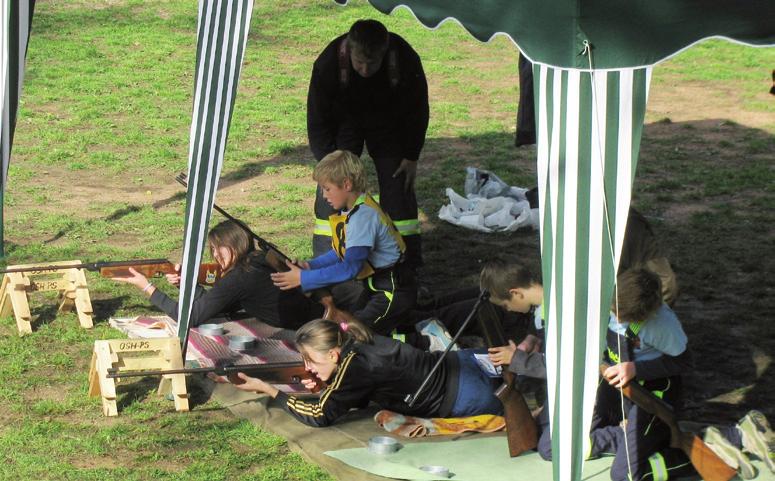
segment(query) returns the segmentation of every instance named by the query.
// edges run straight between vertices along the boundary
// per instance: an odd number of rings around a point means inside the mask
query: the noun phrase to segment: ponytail
[[[297,330],[295,341],[297,346],[301,349],[303,348],[321,352],[325,352],[335,348],[340,348],[354,341],[367,344],[373,344],[373,335],[368,327],[356,320],[338,322],[325,319],[316,319],[305,324]]]

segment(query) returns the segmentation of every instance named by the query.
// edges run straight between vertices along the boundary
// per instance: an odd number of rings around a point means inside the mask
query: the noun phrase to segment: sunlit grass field
[[[78,259],[85,261],[179,257],[181,249],[185,197],[173,176],[186,169],[196,46],[197,5],[194,0],[142,1],[50,0],[36,5],[4,208],[6,264]],[[408,40],[422,57],[430,88],[431,120],[417,184],[425,234],[425,278],[430,288],[444,289],[474,281],[481,257],[514,244],[536,257],[535,233],[490,237],[461,232],[439,223],[435,215],[445,200],[444,187],[462,188],[466,165],[490,168],[512,185],[535,185],[534,150],[513,148],[514,120],[518,99],[517,48],[503,36],[482,45],[451,21],[435,31],[424,28],[404,9],[387,18],[358,0],[343,8],[329,1],[282,0],[256,3],[216,203],[297,257],[309,256],[315,186],[311,178],[314,160],[306,145],[306,93],[313,60],[322,48],[358,18],[375,17]],[[138,291],[89,274],[89,288],[95,310],[95,329],[82,330],[73,314],[58,314],[53,296],[33,294],[34,334],[19,338],[11,316],[0,322],[0,447],[6,461],[0,465],[0,480],[322,480],[330,477],[289,450],[283,439],[237,419],[211,401],[198,399],[191,413],[175,413],[171,402],[156,397],[152,384],[125,393],[119,418],[103,418],[98,400],[87,398],[87,376],[93,341],[121,336],[107,325],[107,318],[154,311]],[[717,251],[697,249],[698,239],[742,235],[733,229],[747,226],[763,239],[743,255],[729,257],[755,274],[741,289],[751,291],[771,261],[756,262],[751,254],[772,244],[775,102],[762,94],[775,59],[775,49],[754,49],[717,40],[698,45],[655,69],[652,90],[669,89],[680,83],[707,85],[709,91],[733,84],[742,111],[771,120],[755,130],[735,123],[682,124],[663,132],[668,121],[646,131],[635,201],[658,223],[672,205],[702,203],[705,208],[688,214],[690,229],[664,225],[669,251],[685,274],[685,285],[709,297],[708,279],[718,283],[723,275],[708,265],[719,257]],[[753,304],[762,317],[772,303]],[[730,210],[730,196],[741,208]],[[720,158],[727,161],[718,167],[710,161]],[[707,142],[718,128],[720,139]]]

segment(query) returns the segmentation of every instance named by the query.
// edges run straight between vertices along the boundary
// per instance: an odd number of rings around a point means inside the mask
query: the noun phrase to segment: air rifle
[[[223,209],[214,203],[213,208],[227,219],[235,223],[253,238],[263,252],[264,251],[266,260],[270,267],[278,272],[285,272],[290,270],[286,262],[294,263],[290,258],[281,251],[277,246],[258,235],[249,228],[246,224],[230,215]],[[312,298],[324,306],[324,311],[323,318],[340,322],[353,320],[355,318],[351,314],[336,307],[331,293],[326,289],[318,289],[312,292]],[[174,179],[186,188],[187,186],[187,178],[186,174],[180,173]]]
[[[494,393],[503,404],[506,423],[507,437],[510,456],[514,457],[527,450],[535,448],[537,444],[537,426],[527,405],[520,392],[514,386],[514,374],[503,370],[504,382]],[[488,290],[482,290],[476,302],[471,311],[448,346],[436,362],[429,373],[414,394],[407,395],[403,400],[411,407],[416,402],[417,398],[424,389],[432,376],[465,329],[482,304],[490,298]],[[489,331],[482,325],[483,330],[491,346],[499,346],[506,345],[502,331],[499,325]],[[494,342],[497,338],[492,334],[487,334],[492,331],[496,331],[500,333],[502,343]],[[480,325],[483,323],[480,315]]]
[[[227,377],[232,384],[244,384],[243,380],[237,377],[237,373],[243,373],[249,376],[259,378],[270,384],[278,384],[299,385],[303,379],[315,379],[317,383],[317,389],[312,391],[316,393],[323,384],[316,377],[306,370],[302,362],[283,362],[281,363],[249,364],[227,364],[210,367],[172,369],[162,370],[122,371],[118,368],[108,368],[106,377],[110,379],[136,377],[159,376],[177,374],[200,374],[213,373],[217,375]]]
[[[524,452],[536,448],[538,440],[537,426],[530,410],[522,394],[517,387],[515,374],[509,371],[507,366],[502,366],[503,383],[496,390],[494,394],[503,403],[506,425],[507,437],[510,457],[514,457]],[[499,321],[492,316],[480,315],[479,319],[480,327],[488,347],[496,347],[509,345]]]
[[[70,265],[55,265],[57,264],[14,268],[0,270],[0,274],[9,273],[51,274],[57,271],[75,268],[97,272],[104,277],[125,277],[132,276],[128,268],[132,268],[147,277],[151,277],[171,273],[176,273],[175,266],[168,259],[144,259],[142,260],[116,261],[103,261]],[[212,285],[222,274],[222,268],[216,263],[200,264],[197,282],[203,285]]]
[[[636,382],[631,381],[621,388],[622,393],[640,408],[656,416],[668,426],[671,432],[671,447],[681,449],[689,458],[694,468],[705,481],[727,481],[736,475],[736,471],[719,458],[699,437],[692,433],[681,431],[672,407],[643,386]],[[603,362],[600,366],[601,376],[610,365]]]
[[[421,393],[423,392],[426,386],[432,377],[446,357],[451,349],[457,342],[457,341],[473,317],[477,312],[482,302],[485,302],[489,297],[489,292],[486,290],[482,290],[478,298],[471,311],[461,325],[458,331],[449,344],[438,358],[425,378],[414,394],[407,394],[403,400],[409,405],[407,406],[412,407]]]

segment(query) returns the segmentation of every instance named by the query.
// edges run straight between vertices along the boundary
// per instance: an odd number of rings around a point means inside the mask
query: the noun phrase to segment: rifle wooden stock
[[[285,261],[293,261],[271,244],[265,248],[261,249],[265,251],[265,258],[267,262],[271,268],[278,272],[286,272],[290,270]]]
[[[736,471],[719,458],[698,436],[680,430],[673,408],[637,382],[631,381],[620,390],[625,396],[642,409],[656,416],[668,426],[671,432],[671,447],[681,449],[689,458],[695,469],[705,481],[727,481],[736,475]],[[601,376],[610,365],[604,363],[600,365]]]
[[[524,452],[535,448],[538,443],[537,425],[522,394],[516,384],[516,376],[507,370],[507,365],[502,368],[503,384],[495,391],[495,395],[503,404],[509,450],[510,457],[514,457]],[[487,343],[488,347],[495,347],[508,345],[502,327],[494,317],[484,312],[479,316],[480,327]],[[487,304],[487,309],[492,312],[491,304]]]
[[[534,449],[537,445],[538,440],[537,427],[535,420],[532,415],[522,394],[516,386],[514,374],[504,369],[503,377],[505,381],[494,393],[503,404],[506,423],[507,436],[510,456],[514,457],[526,451]]]
[[[282,384],[295,385],[300,384],[305,379],[315,379],[318,388],[311,392],[318,392],[322,386],[322,382],[306,370],[303,363],[295,362],[287,362],[285,363],[264,364],[226,365],[209,367],[162,370],[124,371],[116,368],[108,369],[107,378],[121,378],[136,377],[159,376],[177,374],[213,373],[217,375],[227,377],[232,384],[242,384],[245,382],[236,375],[241,372],[251,377],[258,378],[270,384]]]
[[[110,278],[115,277],[126,277],[130,276],[129,268],[132,268],[146,277],[151,277],[176,273],[175,265],[170,262],[165,260],[164,262],[158,262],[146,263],[140,260],[136,263],[117,266],[110,266],[100,267],[98,270],[101,276]],[[204,263],[199,265],[199,270],[197,274],[197,283],[201,285],[213,285],[223,274],[222,269],[218,263]]]

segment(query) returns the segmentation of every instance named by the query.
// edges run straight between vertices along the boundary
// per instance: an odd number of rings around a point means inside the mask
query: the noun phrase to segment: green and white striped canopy
[[[0,257],[4,256],[3,209],[11,150],[17,117],[18,106],[23,84],[24,68],[34,7],[36,0],[0,0],[0,83],[2,87],[2,95],[0,99],[0,157],[2,161],[2,171],[0,181]]]
[[[433,28],[450,19],[455,20],[480,41],[486,41],[498,34],[508,35],[531,61],[561,68],[588,68],[588,60],[581,54],[587,41],[592,45],[597,69],[614,69],[640,67],[652,65],[701,40],[712,37],[721,37],[754,45],[775,45],[775,2],[768,0],[632,0],[628,1],[588,0],[368,0],[371,5],[386,15],[401,6],[408,8],[424,26]],[[348,0],[334,0],[345,5]]]
[[[194,103],[190,136],[187,202],[178,317],[178,335],[184,343],[183,348],[185,352],[191,310],[199,266],[204,248],[211,211],[218,185],[224,154],[253,7],[253,0],[200,0],[197,34],[198,40],[194,92]]]
[[[647,101],[652,65],[705,38],[720,37],[753,45],[775,45],[775,1],[769,0],[654,0],[642,1],[576,0],[369,0],[372,6],[386,14],[401,6],[406,7],[427,27],[434,28],[451,18],[483,42],[499,34],[507,34],[533,63],[537,129],[537,165],[541,220],[541,249],[547,325],[546,352],[554,479],[575,481],[581,478],[583,455],[589,444],[588,431],[594,404],[600,358],[630,201]],[[348,0],[334,0],[343,5]]]

